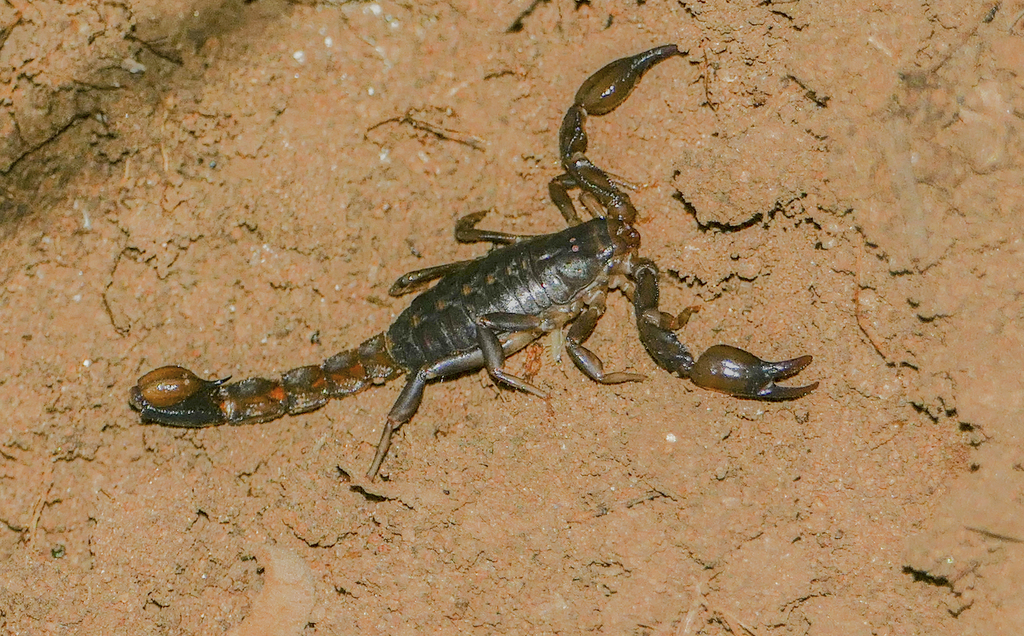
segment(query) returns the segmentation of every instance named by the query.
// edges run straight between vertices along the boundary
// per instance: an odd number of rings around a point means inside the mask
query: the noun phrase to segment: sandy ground
[[[858,3],[545,1],[416,3],[154,2],[60,4],[9,0],[0,10],[0,317],[0,631],[12,634],[396,634],[443,633],[720,635],[1016,634],[1024,619],[1024,379],[1024,152],[1024,3],[939,0]],[[811,353],[816,361],[800,378],[823,384],[796,403],[764,404],[709,393],[661,372],[643,353],[627,302],[615,296],[591,343],[610,366],[647,374],[645,383],[602,388],[537,344],[509,362],[551,393],[550,403],[495,387],[482,373],[431,387],[416,418],[398,434],[379,484],[360,481],[400,382],[269,424],[187,431],[140,424],[126,396],[142,372],[176,362],[209,377],[265,375],[316,362],[383,329],[408,302],[387,296],[389,283],[406,271],[481,254],[487,247],[454,243],[453,225],[465,213],[493,208],[485,226],[526,234],[561,227],[545,185],[558,172],[556,130],[579,82],[606,62],[669,41],[690,53],[657,66],[619,111],[590,121],[592,159],[636,184],[645,252],[663,267],[664,305],[702,307],[681,336],[696,351],[722,341],[777,359]]]

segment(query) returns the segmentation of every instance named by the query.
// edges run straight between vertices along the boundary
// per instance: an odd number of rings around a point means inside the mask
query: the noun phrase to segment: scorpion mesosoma
[[[476,228],[485,213],[474,213],[458,221],[455,234],[459,242],[481,241],[501,245],[480,258],[423,269],[401,276],[389,292],[396,297],[436,280],[436,285],[419,294],[386,331],[370,338],[356,348],[333,355],[321,365],[304,366],[284,373],[279,381],[255,377],[232,383],[204,380],[180,366],[165,366],[144,375],[130,392],[130,403],[145,421],[182,427],[263,422],[320,408],[332,398],[344,397],[404,373],[409,377],[387,417],[367,478],[375,478],[387,453],[393,433],[416,413],[428,382],[485,368],[498,382],[544,398],[544,391],[504,370],[504,360],[544,334],[567,327],[565,349],[576,366],[593,381],[606,384],[639,381],[644,376],[626,372],[606,372],[600,359],[584,345],[604,311],[608,290],[620,289],[632,303],[641,342],[659,366],[701,387],[748,399],[785,400],[802,397],[817,388],[818,382],[802,387],[778,386],[775,381],[794,376],[812,362],[811,355],[770,363],[736,347],[716,344],[695,360],[674,333],[685,324],[690,311],[674,316],[659,310],[658,270],[654,262],[639,255],[640,237],[634,223],[638,213],[619,183],[587,159],[586,117],[609,113],[621,104],[649,69],[670,57],[686,54],[668,44],[608,64],[582,83],[559,129],[559,151],[564,173],[549,182],[549,194],[570,227],[548,235],[522,236]],[[594,218],[582,222],[568,193],[579,189],[579,200]]]

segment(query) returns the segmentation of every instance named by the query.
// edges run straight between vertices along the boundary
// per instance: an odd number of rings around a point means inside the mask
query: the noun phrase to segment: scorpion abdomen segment
[[[492,314],[514,314],[542,318],[573,305],[588,289],[605,284],[616,249],[605,220],[596,219],[556,233],[528,238],[508,247],[492,252],[440,280],[437,285],[418,296],[386,332],[391,354],[399,365],[407,369],[426,368],[457,355],[478,349],[477,319]],[[473,369],[479,369],[483,360],[474,357]],[[460,371],[471,370],[459,365]]]

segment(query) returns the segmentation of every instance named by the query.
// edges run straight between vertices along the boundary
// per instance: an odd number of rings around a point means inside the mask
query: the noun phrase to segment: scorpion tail
[[[139,411],[144,421],[170,426],[194,428],[224,424],[234,425],[269,421],[287,414],[295,415],[320,408],[329,400],[357,393],[371,384],[384,382],[403,371],[386,351],[384,334],[379,334],[364,342],[357,348],[334,355],[322,364],[300,367],[287,372],[278,380],[251,378],[228,384],[229,378],[211,381],[202,379],[187,369],[177,366],[161,367],[142,376],[130,392],[129,401],[132,407]]]

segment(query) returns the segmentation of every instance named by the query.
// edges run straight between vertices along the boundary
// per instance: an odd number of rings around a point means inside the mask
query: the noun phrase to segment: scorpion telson
[[[810,355],[781,362],[766,362],[748,352],[728,345],[714,345],[695,360],[674,333],[685,324],[689,312],[674,316],[659,310],[658,267],[639,255],[640,236],[633,224],[638,215],[629,197],[610,176],[587,159],[586,116],[610,113],[627,98],[642,76],[655,65],[681,53],[675,45],[666,45],[612,62],[587,79],[580,88],[559,130],[560,161],[565,172],[549,182],[550,195],[570,227],[550,235],[522,236],[475,228],[485,213],[467,215],[456,226],[456,239],[463,242],[483,241],[501,245],[482,257],[416,271],[402,276],[389,291],[394,297],[409,293],[436,279],[436,285],[419,294],[387,330],[370,338],[356,348],[332,356],[322,364],[292,369],[279,380],[252,378],[232,383],[203,380],[183,367],[169,366],[150,371],[131,389],[130,402],[145,421],[182,427],[263,422],[320,408],[331,399],[347,396],[405,373],[408,378],[388,416],[367,477],[374,479],[387,453],[393,433],[416,413],[428,382],[485,368],[500,383],[543,397],[545,392],[504,370],[504,359],[544,334],[567,327],[564,346],[575,365],[592,380],[606,384],[639,381],[644,376],[626,372],[606,372],[600,359],[584,346],[605,309],[607,291],[618,288],[632,301],[641,343],[659,366],[701,387],[748,399],[785,400],[802,397],[817,388],[818,382],[802,387],[778,386],[775,382],[797,374],[813,361]],[[581,221],[569,192],[579,190],[579,200],[594,218]]]

